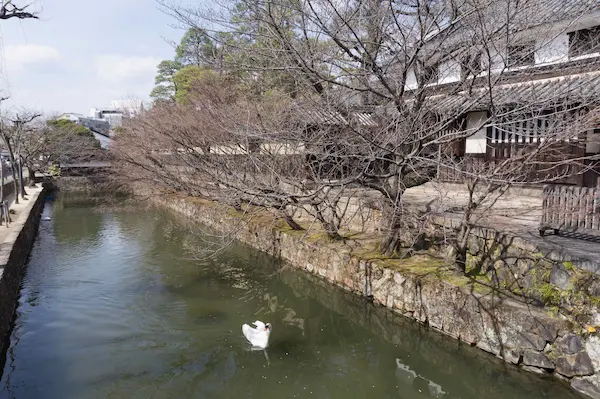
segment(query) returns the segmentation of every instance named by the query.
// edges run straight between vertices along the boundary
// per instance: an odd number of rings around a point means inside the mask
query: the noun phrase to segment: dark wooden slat
[[[562,229],[575,231],[592,230],[600,230],[600,189],[596,188],[590,188],[566,186],[546,186],[543,191],[542,204],[542,215],[540,223],[540,229],[549,228],[557,230]]]

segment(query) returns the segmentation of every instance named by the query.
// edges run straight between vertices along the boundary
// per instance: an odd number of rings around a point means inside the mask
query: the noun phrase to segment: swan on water
[[[42,216],[42,221],[51,221],[51,218],[47,216],[43,217]]]
[[[271,323],[264,323],[258,320],[253,323],[257,328],[254,328],[247,324],[242,324],[242,331],[247,340],[256,348],[265,349],[269,343],[269,339],[272,329]]]

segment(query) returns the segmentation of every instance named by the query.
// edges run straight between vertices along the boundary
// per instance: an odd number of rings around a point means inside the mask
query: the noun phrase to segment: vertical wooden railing
[[[557,234],[561,231],[600,231],[600,188],[590,188],[555,185],[550,186],[546,186],[543,191],[543,208],[542,219],[540,225],[540,234],[543,236],[548,229],[552,229]]]

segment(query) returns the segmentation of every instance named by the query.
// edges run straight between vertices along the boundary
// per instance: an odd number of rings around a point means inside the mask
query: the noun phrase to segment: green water
[[[430,398],[495,399],[579,398],[561,384],[511,367],[482,352],[422,328],[408,320],[377,307],[238,243],[212,259],[192,259],[191,255],[209,244],[210,238],[185,231],[178,217],[149,210],[123,210],[88,206],[87,202],[64,199],[47,204],[43,214],[52,218],[43,222],[26,271],[2,381],[1,398],[128,398],[394,398],[411,399]],[[240,324],[258,319],[273,324],[271,344],[266,352],[250,350],[241,333]]]

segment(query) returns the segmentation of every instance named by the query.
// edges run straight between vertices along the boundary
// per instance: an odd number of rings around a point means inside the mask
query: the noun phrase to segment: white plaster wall
[[[113,141],[111,138],[107,138],[106,136],[93,132],[92,132],[94,137],[99,141],[102,148],[109,148]]]
[[[438,84],[450,83],[460,81],[461,75],[461,65],[458,61],[454,60],[450,60],[444,62],[440,64],[439,69],[439,77]]]
[[[562,33],[551,37],[536,41],[536,45],[535,60],[536,64],[542,64],[568,61],[569,43],[569,39],[567,33]]]
[[[586,153],[600,153],[600,133],[595,133],[592,131],[588,131],[587,136],[586,149]]]
[[[405,85],[405,89],[408,90],[413,90],[417,88],[418,86],[416,76],[414,70],[412,68],[408,71]]]
[[[505,66],[505,50],[500,51],[500,47],[490,49],[490,54],[484,53],[482,56],[482,64],[483,70],[485,73],[488,69],[491,61],[491,68],[490,68],[493,72],[497,72],[503,70]],[[499,43],[498,46],[502,46]]]
[[[485,154],[487,141],[486,128],[484,125],[487,118],[487,113],[483,111],[481,112],[472,112],[467,114],[467,130],[475,132],[474,134],[467,138],[466,141],[465,154]]]
[[[261,151],[264,153],[278,155],[289,155],[302,154],[306,152],[305,148],[304,143],[279,143],[274,142],[270,143],[261,143]]]
[[[210,153],[214,154],[225,155],[235,155],[246,154],[246,151],[244,147],[240,145],[236,145],[234,144],[232,145],[219,145],[211,146],[210,149]]]

